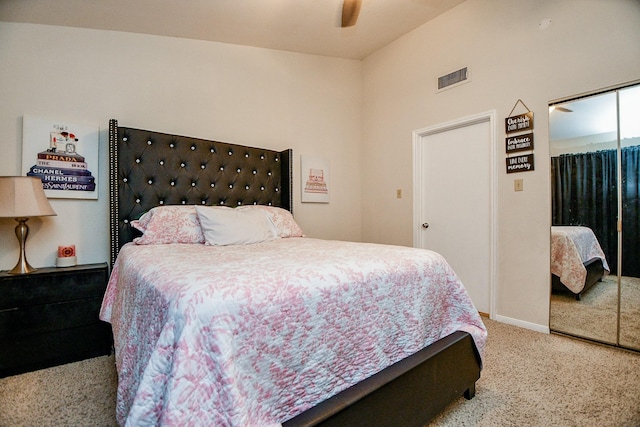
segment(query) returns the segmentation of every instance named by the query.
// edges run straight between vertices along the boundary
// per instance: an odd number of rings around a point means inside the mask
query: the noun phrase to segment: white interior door
[[[494,248],[493,191],[494,151],[493,112],[421,130],[414,132],[414,246],[436,251],[444,256],[464,284],[474,304],[479,311],[493,316]]]

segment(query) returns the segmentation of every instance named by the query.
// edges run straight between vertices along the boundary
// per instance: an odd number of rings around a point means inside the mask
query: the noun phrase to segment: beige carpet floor
[[[489,336],[485,357],[485,366],[476,388],[476,397],[468,402],[462,398],[452,404],[433,422],[432,426],[476,426],[480,427],[507,426],[587,426],[640,427],[640,354],[553,334],[544,334],[493,321],[486,320]]]
[[[115,417],[115,409],[117,378],[114,356],[105,356],[0,379],[0,427],[63,427],[116,426]]]
[[[442,426],[640,426],[640,354],[589,343],[557,335],[548,335],[485,319],[489,331],[484,370],[477,384],[476,397],[469,401],[461,398],[451,404],[431,425]],[[0,379],[0,427],[27,426],[116,426],[114,417],[116,378],[113,356],[105,356],[26,374]]]

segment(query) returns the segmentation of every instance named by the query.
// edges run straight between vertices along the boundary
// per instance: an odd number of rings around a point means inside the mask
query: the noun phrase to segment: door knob
[[[429,224],[425,222],[425,223],[422,224],[422,228],[427,229],[429,226]]]

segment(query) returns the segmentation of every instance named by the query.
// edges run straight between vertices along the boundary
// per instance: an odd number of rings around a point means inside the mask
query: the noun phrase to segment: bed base
[[[553,274],[551,275],[552,287],[552,292],[558,294],[565,294],[569,293],[575,296],[575,300],[580,300],[582,295],[586,292],[604,277],[605,271],[602,261],[599,257],[583,263],[587,271],[587,275],[585,281],[585,285],[582,290],[582,291],[576,294],[565,286],[557,275]]]
[[[475,383],[480,377],[480,359],[471,335],[465,332],[457,331],[344,391],[283,423],[283,427],[320,426],[411,426],[424,426],[454,400],[463,395],[467,400],[475,396]]]

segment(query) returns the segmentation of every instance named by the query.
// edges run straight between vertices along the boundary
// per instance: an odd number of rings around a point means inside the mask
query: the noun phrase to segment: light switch
[[[397,189],[396,192],[396,197],[400,199],[401,197],[402,199],[402,189]]]
[[[514,182],[514,191],[523,191],[523,179],[515,179]]]

